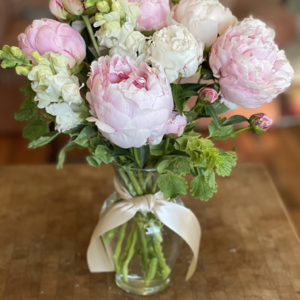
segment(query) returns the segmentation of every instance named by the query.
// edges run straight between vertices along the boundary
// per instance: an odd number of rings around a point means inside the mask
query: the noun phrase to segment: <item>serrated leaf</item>
[[[48,125],[44,118],[40,116],[34,116],[32,119],[28,120],[27,125],[24,129],[23,132],[23,137],[29,139],[30,141],[34,141],[39,139],[41,137],[49,133],[50,131],[48,127]]]
[[[74,141],[77,144],[81,146],[86,146],[87,142],[93,137],[97,135],[98,130],[97,127],[93,126],[85,126],[81,132],[80,132],[78,136]]]
[[[213,183],[212,175],[210,173],[207,177],[204,173],[204,175],[199,175],[193,179],[190,186],[190,190],[193,196],[202,200],[205,201],[209,200],[217,190],[217,186],[216,183]]]
[[[235,152],[233,151],[221,151],[221,152],[217,158],[215,163],[216,165],[216,171],[218,175],[225,177],[225,176],[229,176],[233,167],[236,165],[237,156]]]
[[[233,132],[233,127],[232,125],[222,126],[219,130],[216,124],[213,119],[213,121],[209,124],[209,129],[210,137],[214,139],[218,139],[221,140],[226,139],[230,137],[232,132]],[[220,122],[221,124],[223,123],[221,122]]]
[[[95,156],[101,159],[101,161],[102,161],[107,164],[112,162],[115,159],[112,156],[112,151],[107,147],[103,145],[98,145],[95,151]]]
[[[96,148],[97,148],[97,146],[102,144],[101,139],[99,137],[95,137],[91,139],[90,142],[91,147]]]
[[[167,173],[172,173],[178,175],[185,175],[190,172],[191,166],[190,160],[187,158],[180,156],[179,157],[169,158],[170,159],[165,159],[159,163],[159,165],[157,167],[157,171],[160,173],[169,172]]]
[[[185,195],[187,192],[187,184],[186,180],[182,177],[178,175],[168,174],[164,174],[159,177],[158,181],[158,185],[160,189],[163,193],[166,200],[171,198],[171,199],[176,197],[179,195]]]
[[[15,114],[15,119],[19,121],[27,120],[31,118],[36,115],[38,111],[37,104],[31,97],[28,97],[21,105],[20,110],[16,113]]]
[[[62,148],[59,154],[58,159],[57,169],[61,169],[63,166],[65,159],[66,155],[66,151],[67,152],[71,150],[76,148],[80,149],[84,148],[75,143],[72,142],[68,144],[63,148]]]
[[[47,144],[53,140],[59,133],[58,131],[52,131],[54,132],[50,132],[47,134],[34,141],[33,141],[29,144],[28,148],[35,148],[43,146]]]
[[[98,157],[94,156],[87,156],[86,159],[89,164],[94,167],[98,167],[100,166],[102,161]]]
[[[235,115],[231,117],[225,121],[222,125],[223,126],[228,125],[232,125],[244,122],[246,121],[249,122],[249,120],[245,117],[241,115]]]

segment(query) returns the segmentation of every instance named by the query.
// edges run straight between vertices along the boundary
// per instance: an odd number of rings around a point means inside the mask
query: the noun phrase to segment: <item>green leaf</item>
[[[27,125],[24,129],[23,132],[23,137],[29,139],[30,141],[34,141],[39,139],[41,137],[49,133],[49,130],[48,125],[44,118],[40,116],[34,116],[32,119],[28,120]]]
[[[178,84],[171,84],[173,100],[174,100],[176,107],[180,115],[182,115],[183,111],[184,104],[186,99],[181,96],[183,92],[183,91],[180,85]]]
[[[178,175],[185,175],[190,172],[191,166],[190,160],[188,158],[181,156],[177,157],[162,160],[157,167],[157,171],[160,173],[169,172],[167,173],[172,173]]]
[[[90,142],[91,147],[96,148],[97,148],[97,146],[102,144],[101,138],[97,137],[95,137],[91,139]]]
[[[196,115],[197,115],[197,113],[193,111],[188,111],[190,112],[186,112],[184,113],[187,119],[187,123],[191,123]]]
[[[244,122],[246,121],[249,122],[249,120],[245,117],[241,115],[235,115],[231,117],[225,121],[222,125],[223,126],[228,125],[232,125]]]
[[[142,169],[143,168],[148,158],[149,154],[149,146],[147,145],[145,145],[139,148],[136,148],[137,153],[139,161],[139,165]]]
[[[175,157],[180,156],[189,157],[191,156],[187,153],[183,151],[178,150],[174,150],[171,154],[163,156],[166,158],[167,157],[172,157],[177,156]]]
[[[203,87],[207,85],[205,84],[197,84],[189,83],[187,84],[180,84],[180,85],[185,93],[185,91],[195,91],[196,91],[196,92],[200,90]]]
[[[164,151],[166,142],[165,140],[162,140],[160,144],[156,145],[150,145],[150,154],[154,156],[162,156],[164,155]],[[166,154],[167,155],[171,154],[174,150],[174,146],[170,143],[169,142],[168,148]]]
[[[210,137],[214,139],[218,139],[221,140],[226,139],[230,137],[232,132],[233,132],[233,127],[232,125],[222,126],[220,130],[218,128],[215,122],[213,120],[209,125],[209,129]]]
[[[215,110],[218,115],[226,112],[230,110],[227,106],[220,102],[216,102],[218,103],[213,104],[213,106]]]
[[[89,164],[94,167],[98,167],[100,166],[102,162],[98,157],[94,156],[87,156],[86,159]]]
[[[163,193],[165,199],[174,198],[179,195],[185,195],[187,192],[187,184],[186,180],[182,177],[178,175],[168,174],[164,174],[159,177],[158,181],[158,185],[160,189]]]
[[[209,172],[205,171],[204,175],[199,175],[192,180],[190,187],[191,192],[194,197],[206,201],[213,196],[213,195],[217,190],[217,185],[215,182],[214,175],[210,172],[214,172],[210,169]]]
[[[206,106],[205,109],[207,114],[211,116],[215,122],[217,126],[218,129],[220,129],[220,125],[218,116],[213,106]]]
[[[181,95],[181,97],[185,98],[189,98],[194,96],[198,96],[198,93],[195,91],[184,91]]]
[[[28,97],[21,105],[20,110],[16,113],[15,114],[15,119],[19,121],[27,120],[31,118],[36,115],[38,111],[37,104],[31,97]]]
[[[237,156],[235,152],[233,151],[226,151],[220,150],[220,153],[217,158],[215,163],[216,165],[216,170],[217,174],[224,177],[230,175],[233,166],[234,167],[236,164]]]
[[[102,161],[107,164],[112,162],[115,159],[112,156],[112,151],[107,147],[103,145],[98,145],[95,151],[95,156],[101,159],[101,161]]]
[[[184,133],[188,133],[193,131],[195,127],[200,123],[198,121],[197,123],[189,124],[186,126]]]
[[[82,130],[87,126],[83,124],[79,124],[79,125],[66,131],[65,132],[65,133],[70,135],[71,136],[78,136]]]
[[[58,131],[52,131],[54,132],[50,132],[47,134],[34,141],[33,141],[29,144],[28,148],[35,148],[43,146],[46,144],[47,144],[53,140],[59,133]]]
[[[135,161],[135,160],[127,149],[123,149],[123,148],[118,147],[116,148],[115,148],[111,155],[113,157],[127,157],[134,161]]]
[[[141,31],[141,32],[144,36],[149,37],[153,36],[153,34],[157,31],[153,29],[151,30],[145,31]]]
[[[87,142],[93,137],[97,135],[98,129],[97,131],[97,127],[93,126],[85,126],[78,136],[74,141],[77,144],[81,146],[87,146]]]
[[[62,149],[59,154],[58,159],[57,169],[61,169],[63,166],[65,160],[66,154],[66,152],[76,148],[80,149],[84,148],[75,143],[72,142],[68,144],[63,148]]]

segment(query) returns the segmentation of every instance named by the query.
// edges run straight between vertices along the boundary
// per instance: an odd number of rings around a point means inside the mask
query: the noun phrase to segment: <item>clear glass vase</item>
[[[120,288],[129,293],[140,295],[148,295],[160,292],[167,287],[170,281],[170,277],[171,269],[180,251],[182,240],[177,234],[160,222],[154,214],[138,212],[130,221],[108,232],[101,237],[108,252],[112,253],[116,271],[116,283]],[[158,192],[157,181],[160,174],[155,170],[126,170],[119,166],[114,166],[116,176],[120,183],[129,191],[132,196],[143,195]],[[115,192],[107,198],[102,208],[101,213],[116,202],[123,201],[118,198]],[[176,199],[168,200],[183,206],[185,205],[178,196]]]

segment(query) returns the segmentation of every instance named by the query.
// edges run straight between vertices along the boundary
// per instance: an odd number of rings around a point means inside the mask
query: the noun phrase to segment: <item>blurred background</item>
[[[274,120],[274,124],[271,130],[260,136],[256,136],[251,132],[245,132],[234,139],[217,142],[218,146],[229,150],[235,147],[240,162],[263,162],[268,169],[295,225],[300,235],[300,194],[297,190],[297,185],[300,181],[300,38],[300,0],[220,0],[225,6],[229,7],[240,20],[251,15],[264,21],[276,31],[276,41],[280,48],[285,50],[287,56],[295,70],[295,76],[289,90],[271,103],[254,110],[248,109],[240,109],[233,113],[249,116],[257,112],[264,112]],[[28,141],[22,138],[22,130],[26,123],[14,121],[14,114],[19,108],[24,98],[19,88],[26,84],[26,79],[15,74],[14,70],[4,70],[0,68],[0,99],[1,103],[0,118],[0,165],[23,164],[36,164],[55,163],[59,151],[68,141],[68,136],[60,136],[50,144],[38,149],[27,149]],[[6,1],[0,0],[0,45],[18,45],[17,37],[34,19],[43,18],[52,18],[48,8],[48,0],[14,0]],[[86,153],[81,151],[75,151],[68,154],[67,163],[84,163]],[[205,125],[197,129],[205,131]]]

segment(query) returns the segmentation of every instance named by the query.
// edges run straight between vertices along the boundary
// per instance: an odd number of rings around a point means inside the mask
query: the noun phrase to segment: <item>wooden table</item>
[[[97,169],[84,165],[70,165],[59,171],[50,165],[31,167],[0,167],[0,299],[18,300],[57,299],[61,300],[144,299],[137,296],[126,294],[115,286],[113,273],[90,274],[87,267],[85,254],[91,234],[96,223],[103,200],[113,191],[112,179],[113,171],[109,165]],[[280,299],[291,300],[300,299],[300,245],[283,211],[279,197],[264,167],[259,164],[240,164],[234,170],[230,178],[218,178],[219,192],[208,203],[195,200],[189,195],[182,198],[187,206],[192,209],[200,220],[203,232],[198,269],[190,281],[184,281],[191,254],[187,246],[183,247],[172,273],[171,285],[164,291],[147,299],[169,300],[173,299],[200,300],[276,300]]]

